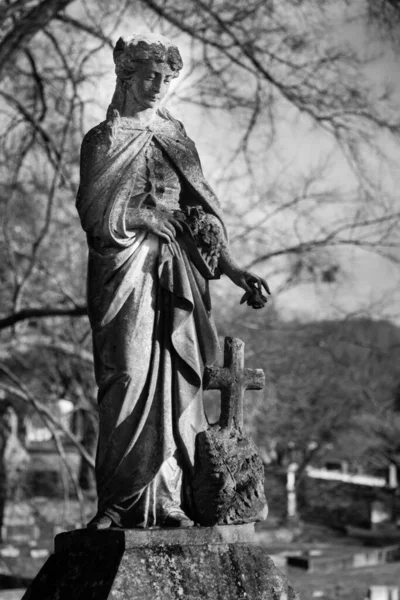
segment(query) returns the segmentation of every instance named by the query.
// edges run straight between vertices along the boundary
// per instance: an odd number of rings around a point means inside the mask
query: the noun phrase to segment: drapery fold
[[[194,144],[187,138],[179,125],[166,113],[160,113],[150,131],[118,125],[112,128],[109,123],[101,124],[85,138],[82,149],[81,184],[76,205],[88,236],[89,252],[88,287],[88,311],[93,333],[94,362],[98,392],[100,431],[96,462],[99,514],[109,514],[114,524],[126,527],[158,525],[176,504],[183,470],[185,489],[189,488],[194,459],[194,437],[207,426],[202,403],[202,377],[205,364],[214,364],[218,350],[218,339],[210,313],[208,285],[177,241],[167,245],[156,235],[135,229],[113,230],[113,213],[132,206],[136,159],[154,138],[169,156],[186,189],[186,201],[199,204],[221,219],[219,204],[203,177]],[[190,497],[186,507],[190,512]]]

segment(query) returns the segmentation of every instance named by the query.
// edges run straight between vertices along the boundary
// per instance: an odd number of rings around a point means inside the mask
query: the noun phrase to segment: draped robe
[[[89,245],[88,290],[88,309],[93,335],[95,372],[98,389],[99,417],[99,437],[96,460],[96,474],[98,498],[98,514],[110,516],[114,524],[125,527],[160,525],[169,512],[183,501],[184,510],[190,514],[190,478],[193,470],[195,435],[207,426],[202,403],[202,380],[204,365],[214,363],[218,349],[218,340],[210,312],[208,285],[177,240],[169,245],[152,233],[127,227],[122,218],[122,227],[115,228],[116,219],[130,207],[135,180],[135,164],[152,141],[159,145],[178,173],[184,190],[179,202],[200,206],[223,222],[219,203],[203,175],[194,143],[187,137],[182,125],[162,109],[149,127],[141,127],[126,119],[118,117],[100,124],[85,135],[81,155],[81,183],[77,199],[77,207]]]

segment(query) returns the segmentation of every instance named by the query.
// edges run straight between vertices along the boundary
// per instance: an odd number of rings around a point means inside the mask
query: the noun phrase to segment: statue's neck
[[[132,110],[123,110],[121,113],[121,117],[129,118],[133,122],[137,123],[138,125],[145,126],[149,125],[153,120],[156,114],[157,109],[154,108],[147,109],[138,111]]]
[[[135,97],[132,92],[128,89],[126,94],[124,100],[121,113],[121,117],[127,117],[133,120],[138,124],[142,126],[145,126],[151,123],[156,113],[156,107],[148,108],[143,108],[143,106],[138,103]]]
[[[152,122],[157,112],[157,106],[145,109],[137,100],[131,89],[122,83],[121,79],[117,79],[117,85],[109,109],[116,109],[121,117],[127,119],[134,125],[138,125],[141,127],[146,127]]]

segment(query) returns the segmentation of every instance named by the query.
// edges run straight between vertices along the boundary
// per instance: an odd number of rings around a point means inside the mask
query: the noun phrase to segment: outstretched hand
[[[241,298],[240,304],[247,302],[248,305],[256,309],[263,308],[267,301],[267,297],[262,294],[264,290],[270,295],[271,293],[266,280],[248,271],[241,271],[238,275],[234,282],[245,290],[245,294]]]

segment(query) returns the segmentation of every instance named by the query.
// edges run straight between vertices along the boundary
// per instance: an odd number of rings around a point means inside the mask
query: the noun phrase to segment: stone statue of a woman
[[[182,61],[177,47],[161,35],[145,34],[119,39],[114,51],[117,79],[116,89],[105,120],[85,135],[81,155],[81,183],[77,200],[77,207],[89,246],[88,307],[92,329],[99,408],[99,439],[96,460],[98,513],[88,526],[99,528],[116,527],[192,526],[190,482],[193,471],[195,435],[207,427],[202,400],[202,378],[205,365],[213,364],[219,346],[211,315],[207,281],[223,273],[246,292],[243,299],[256,308],[265,304],[262,287],[269,293],[266,281],[238,267],[229,251],[220,205],[203,175],[194,143],[187,136],[183,126],[159,105],[172,79],[178,76]]]

